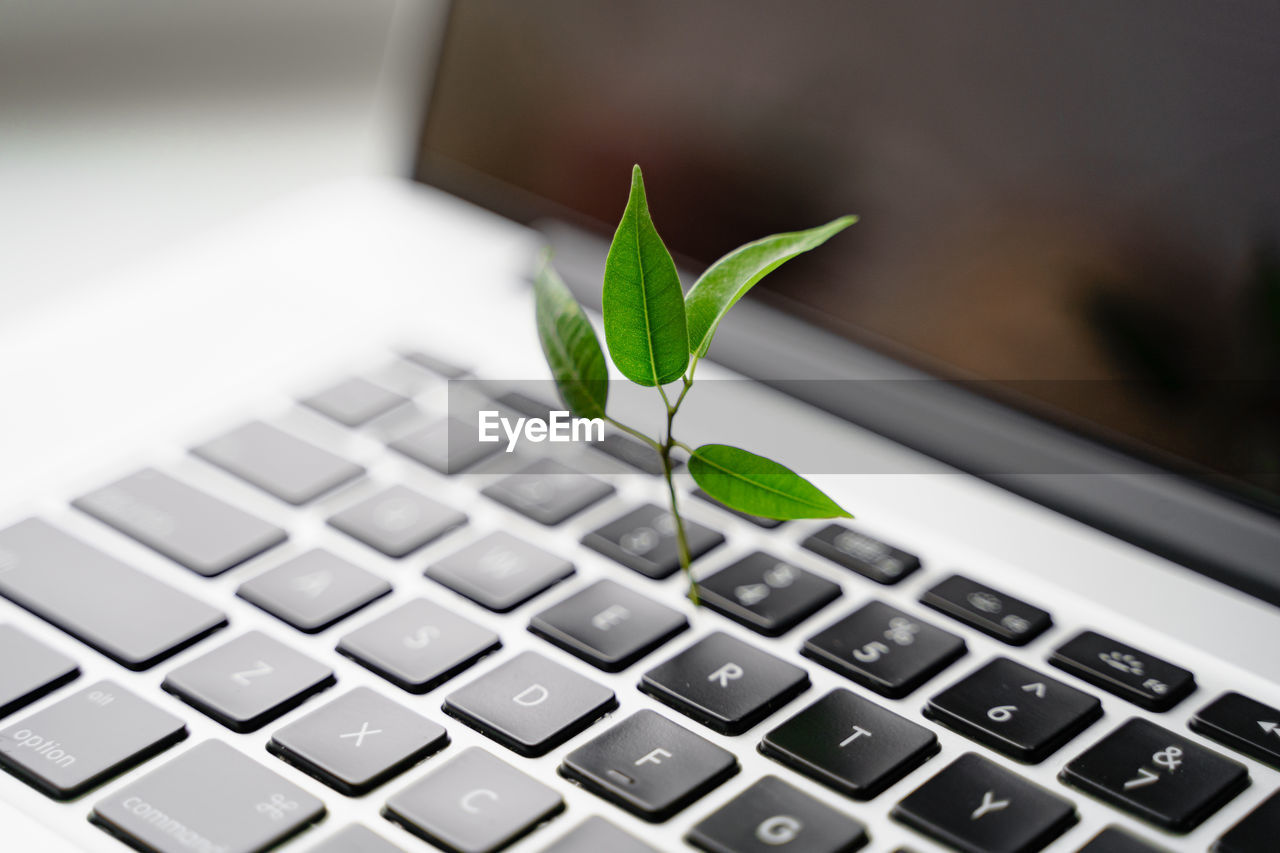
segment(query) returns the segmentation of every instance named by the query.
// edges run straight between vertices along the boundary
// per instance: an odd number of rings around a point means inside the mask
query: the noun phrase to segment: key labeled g
[[[796,839],[803,827],[800,821],[793,817],[785,815],[776,815],[768,818],[759,824],[755,831],[756,838],[767,845],[774,846],[780,846],[791,842]]]

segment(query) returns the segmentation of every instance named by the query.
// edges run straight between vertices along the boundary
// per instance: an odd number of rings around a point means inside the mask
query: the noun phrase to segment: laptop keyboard
[[[84,644],[81,661],[53,648],[29,627],[0,623],[0,767],[54,801],[75,800],[101,788],[89,807],[66,806],[131,847],[161,853],[253,853],[277,847],[319,853],[535,850],[550,853],[641,853],[655,849],[628,815],[652,824],[688,818],[683,844],[713,853],[836,853],[878,846],[869,815],[889,816],[925,850],[1026,853],[1043,850],[1081,821],[1080,796],[1105,803],[1116,822],[1073,835],[1088,853],[1136,853],[1174,848],[1251,784],[1246,763],[1135,712],[1167,713],[1197,688],[1191,671],[1085,627],[1037,661],[982,652],[994,641],[1019,651],[1055,626],[1050,611],[962,575],[939,573],[916,601],[896,592],[907,577],[934,572],[904,543],[889,544],[848,523],[773,522],[726,511],[695,488],[703,510],[687,522],[694,560],[734,547],[743,521],[752,544],[700,573],[704,610],[695,612],[681,594],[674,532],[651,451],[627,436],[612,434],[581,453],[614,465],[617,475],[566,458],[528,458],[516,469],[498,444],[481,444],[462,422],[417,414],[412,392],[355,376],[299,400],[307,415],[376,440],[397,463],[421,468],[411,483],[389,481],[380,459],[356,459],[279,424],[253,420],[192,448],[192,457],[280,502],[286,514],[266,514],[168,470],[146,468],[72,500],[75,510],[211,584],[232,571],[234,605],[218,607],[111,551],[37,517],[0,529],[0,595]],[[1280,711],[1233,691],[1205,705],[1189,728],[1235,754],[1280,768]],[[1217,826],[1217,853],[1276,850],[1280,813],[1275,795],[1234,826]],[[426,483],[446,480],[519,522],[485,530]],[[617,574],[579,571],[554,532],[581,516],[580,543]],[[341,798],[364,798],[379,816],[327,832],[313,828]],[[91,649],[150,680],[103,679],[75,688]],[[465,373],[427,353],[411,353],[400,367],[449,380]],[[310,536],[345,537],[353,546],[292,549],[291,511]],[[517,413],[545,415],[548,404],[520,391],[505,391],[494,399]],[[1018,772],[1056,756],[1063,771],[1049,788]],[[192,714],[209,718],[220,733],[183,747]],[[939,761],[941,732],[962,737],[972,749]],[[712,809],[698,803],[739,774],[750,775]],[[280,630],[244,630],[244,611],[267,613]],[[589,813],[565,800],[572,784],[590,793],[599,807]],[[236,740],[261,729],[266,750],[249,754]],[[745,772],[747,756],[759,751],[777,773]],[[805,699],[818,673],[843,685]],[[354,663],[377,678],[343,690]],[[454,742],[458,730],[478,732],[487,747]],[[1073,752],[1075,739],[1105,726],[1109,732]],[[929,685],[925,699],[902,702]]]

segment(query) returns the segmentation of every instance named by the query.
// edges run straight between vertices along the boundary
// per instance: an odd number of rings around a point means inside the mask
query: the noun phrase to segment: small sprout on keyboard
[[[763,277],[789,259],[817,247],[856,221],[856,217],[846,216],[810,230],[771,235],[737,248],[711,265],[685,295],[673,261],[650,218],[640,167],[634,166],[629,198],[608,254],[604,273],[602,304],[606,343],[615,367],[631,382],[656,389],[666,409],[666,432],[655,439],[606,415],[609,373],[597,336],[586,314],[553,269],[545,260],[535,276],[536,322],[542,347],[564,404],[578,417],[600,418],[650,446],[660,457],[675,526],[681,567],[690,583],[689,598],[697,605],[698,590],[690,569],[690,552],[674,486],[672,454],[677,448],[688,454],[688,471],[704,492],[733,510],[777,520],[852,516],[809,481],[777,462],[733,446],[712,443],[692,448],[673,437],[673,422],[693,383],[697,364],[707,353],[719,323],[731,307]],[[669,394],[665,386],[678,382]]]

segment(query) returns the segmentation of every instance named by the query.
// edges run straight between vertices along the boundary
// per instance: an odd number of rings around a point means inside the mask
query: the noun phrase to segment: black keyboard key
[[[410,831],[451,853],[489,853],[508,846],[563,810],[565,802],[554,790],[478,748],[473,747],[463,751],[414,784],[388,799],[384,814]]]
[[[842,592],[837,584],[763,552],[756,551],[698,582],[699,595],[706,606],[766,636],[779,636],[839,597]]]
[[[722,632],[716,632],[705,637],[667,661],[646,672],[638,685],[641,691],[656,698],[695,720],[722,734],[742,734],[809,687],[810,681],[804,670]]]
[[[250,631],[171,671],[162,682],[163,688],[237,733],[253,731],[335,683],[335,678],[331,669],[258,631]]]
[[[388,556],[397,558],[405,556],[467,522],[466,515],[404,486],[394,485],[331,517],[328,524]]]
[[[528,757],[540,756],[582,731],[618,705],[614,692],[534,652],[525,652],[505,662],[448,696],[444,704],[444,711],[519,754]]]
[[[691,493],[702,500],[764,529],[774,529],[783,524],[782,520],[763,517],[745,513],[724,504],[698,488]]]
[[[427,576],[482,606],[499,613],[510,611],[573,574],[575,569],[570,562],[503,531],[498,531],[487,535],[457,552],[442,558],[424,571]]]
[[[192,449],[194,454],[280,499],[294,505],[304,504],[364,474],[363,468],[317,446],[260,421],[252,421],[218,438]]]
[[[185,738],[187,733],[184,722],[110,681],[99,681],[0,730],[0,765],[47,795],[60,800],[71,799],[128,770]]]
[[[0,679],[0,718],[8,715],[76,678],[80,672],[76,663],[66,656],[10,625],[0,625]]]
[[[529,625],[530,631],[606,672],[621,671],[686,629],[689,623],[685,615],[611,580],[600,580],[534,616]]]
[[[615,488],[605,482],[577,471],[555,460],[545,458],[537,460],[519,471],[483,489],[482,493],[535,521],[548,526],[556,525],[612,494]]]
[[[426,599],[413,599],[341,638],[337,650],[408,692],[425,693],[458,674],[502,645],[496,634]]]
[[[609,853],[659,853],[656,849],[636,839],[601,816],[590,816],[574,829],[546,848],[540,853],[600,853],[605,850]]]
[[[897,583],[919,568],[921,564],[918,557],[840,524],[830,524],[803,540],[803,547],[878,583],[887,585]]]
[[[607,432],[602,440],[593,442],[592,446],[614,458],[644,473],[656,476],[663,474],[661,459],[657,451],[635,438],[618,432]],[[673,467],[679,464],[677,460],[672,459]]]
[[[680,568],[675,523],[670,513],[653,504],[646,504],[616,519],[588,534],[582,540],[585,545],[613,559],[623,565],[651,579],[664,579]],[[686,536],[692,561],[724,542],[723,535],[685,517]]]
[[[655,712],[646,709],[637,712],[568,754],[559,768],[561,774],[599,796],[650,822],[663,822],[734,775],[738,770],[738,762],[732,754]]]
[[[1187,833],[1249,785],[1248,772],[1244,766],[1142,718],[1132,718],[1065,766],[1060,776],[1063,781],[1154,825],[1174,832]]]
[[[318,845],[309,849],[306,853],[405,853],[403,848],[396,846],[360,824],[350,824]]]
[[[225,616],[213,607],[146,575],[40,520],[30,518],[0,532],[0,594],[132,670],[144,670],[228,624]]]
[[[804,654],[856,682],[888,698],[902,698],[966,653],[966,646],[963,640],[881,602],[873,601],[806,640],[803,649]]]
[[[925,715],[967,737],[1019,761],[1034,763],[1042,761],[1101,717],[1103,707],[1098,699],[1006,658],[997,658],[932,698],[925,709]]]
[[[346,795],[357,796],[367,793],[445,746],[449,740],[444,728],[365,687],[358,687],[275,732],[266,747],[269,751]]]
[[[920,599],[923,603],[999,640],[1014,646],[1025,645],[1053,625],[1049,612],[959,575],[952,575],[927,591]]]
[[[1049,661],[1057,667],[1148,710],[1163,711],[1170,709],[1194,690],[1196,685],[1192,673],[1149,654],[1091,631],[1084,631],[1054,651]]]
[[[848,690],[837,688],[766,734],[759,747],[761,753],[851,798],[865,800],[873,798],[938,752],[938,740],[932,731]]]
[[[1196,732],[1280,770],[1280,711],[1235,692],[1228,692],[1202,709],[1190,720],[1189,727]]]
[[[228,744],[211,739],[197,745],[134,782],[117,789],[95,805],[90,820],[134,848],[155,853],[258,853],[272,848],[324,817],[326,811],[321,801]]]
[[[692,845],[712,853],[766,853],[781,848],[802,850],[806,853],[850,853],[866,845],[868,838],[864,825],[771,775],[760,779],[732,800],[693,827],[685,839]]]
[[[1164,848],[1158,848],[1142,840],[1115,826],[1110,826],[1103,830],[1086,844],[1078,853],[1165,853]]]
[[[200,575],[207,577],[217,575],[283,542],[287,537],[283,530],[186,484],[152,469],[145,469],[73,501],[74,506]]]
[[[1211,853],[1264,853],[1275,850],[1280,833],[1280,792],[1272,795],[1224,834],[1211,848]]]
[[[962,853],[1033,853],[1042,849],[1073,825],[1078,818],[1073,804],[973,753],[966,753],[896,805],[891,813],[893,818]]]
[[[312,549],[241,584],[236,594],[303,632],[318,633],[381,597],[391,592],[391,585],[385,580],[322,549]]]
[[[300,401],[304,405],[348,427],[358,427],[408,401],[404,397],[362,378],[354,377],[342,381]]]
[[[501,443],[479,442],[476,426],[453,417],[449,417],[403,436],[388,444],[392,449],[443,474],[453,474],[462,471],[499,452],[502,448]]]

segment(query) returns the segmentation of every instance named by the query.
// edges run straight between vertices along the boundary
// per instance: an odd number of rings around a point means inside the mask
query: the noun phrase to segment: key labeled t
[[[843,748],[859,738],[864,736],[871,737],[872,733],[855,724],[850,735],[840,742],[839,746]]]

